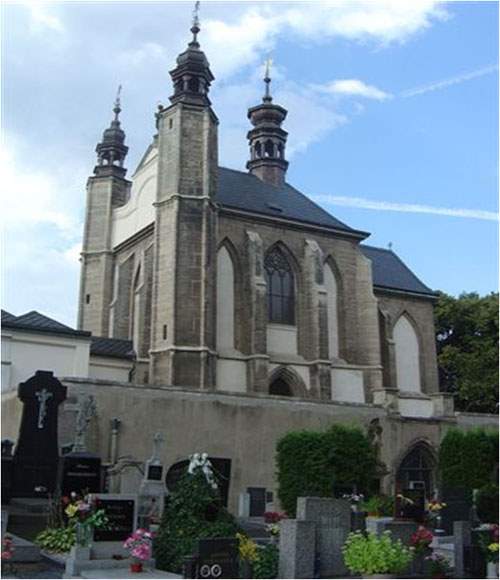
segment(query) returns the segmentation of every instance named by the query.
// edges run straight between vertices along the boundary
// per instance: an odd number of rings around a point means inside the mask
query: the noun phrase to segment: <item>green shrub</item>
[[[275,544],[268,544],[262,547],[258,547],[257,557],[252,566],[252,577],[256,579],[273,579],[278,577],[279,550]]]
[[[361,510],[366,512],[370,515],[379,516],[377,517],[386,516],[392,516],[394,508],[394,501],[392,497],[381,495],[374,495],[362,501],[360,506]]]
[[[52,528],[48,528],[37,535],[34,542],[43,549],[50,552],[69,552],[72,546],[75,545],[76,539],[76,533],[74,525],[64,526],[66,527]]]
[[[374,481],[376,470],[376,462],[374,450],[365,434],[358,428],[336,425],[324,432],[309,431],[289,432],[277,444],[278,494],[281,504],[288,514],[293,517],[296,511],[296,499],[301,496],[314,496],[325,497],[332,496],[334,487],[338,488],[356,485],[359,491],[366,491]]]
[[[174,491],[168,498],[158,533],[154,543],[154,555],[159,569],[175,572],[181,572],[184,558],[193,553],[198,539],[220,537],[234,537],[239,529],[232,515],[220,505],[218,491],[211,488],[202,471],[198,469],[193,475],[187,473],[180,478]]]
[[[445,436],[440,446],[439,455],[439,463],[442,480],[445,485],[457,487],[464,487],[468,489],[478,489],[488,482],[496,481],[496,472],[498,465],[498,455],[499,451],[498,440],[498,431],[488,430],[478,428],[466,432],[455,429],[450,429]]]
[[[476,502],[477,514],[482,523],[499,523],[499,514],[498,510],[499,502],[499,487],[495,484],[491,483],[480,488],[476,497]]]
[[[402,544],[400,540],[394,542],[391,538],[391,533],[388,531],[379,536],[371,532],[365,535],[361,532],[350,533],[342,550],[345,565],[352,573],[365,575],[386,574],[395,574],[405,569],[411,561],[413,557],[412,551]]]

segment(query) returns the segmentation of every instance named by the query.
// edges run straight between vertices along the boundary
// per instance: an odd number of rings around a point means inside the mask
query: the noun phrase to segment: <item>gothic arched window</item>
[[[272,251],[268,253],[265,259],[265,266],[267,286],[268,308],[268,321],[272,323],[276,323],[292,325],[295,323],[294,277],[290,265],[282,251],[276,246]]]

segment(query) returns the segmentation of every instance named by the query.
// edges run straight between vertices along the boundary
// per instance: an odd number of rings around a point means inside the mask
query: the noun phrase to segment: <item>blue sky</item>
[[[368,244],[392,247],[428,286],[456,295],[463,291],[497,291],[498,273],[498,13],[497,2],[365,1],[352,2],[202,2],[200,40],[216,78],[210,96],[220,120],[219,151],[220,164],[243,170],[247,157],[247,108],[257,103],[262,95],[262,62],[270,55],[274,61],[272,90],[275,102],[289,108],[288,181],[312,197],[335,216],[355,228],[371,232]],[[122,84],[122,122],[130,149],[126,164],[131,174],[154,134],[154,112],[159,101],[167,104],[172,89],[168,72],[189,38],[192,2],[68,2],[44,3],[37,1],[2,4],[2,81],[3,129],[2,135],[3,307],[17,315],[34,308],[74,326],[76,318],[79,270],[78,258],[83,226],[86,180],[95,165],[95,146],[110,121],[112,105],[118,84]]]

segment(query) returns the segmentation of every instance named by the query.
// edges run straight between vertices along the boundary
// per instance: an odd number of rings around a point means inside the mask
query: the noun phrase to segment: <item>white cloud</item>
[[[314,85],[311,87],[319,92],[336,95],[363,97],[381,101],[392,97],[392,95],[372,85],[369,85],[358,79],[338,79],[324,85]]]
[[[19,162],[14,153],[3,145],[0,151],[0,172],[2,176],[2,191],[1,195],[2,207],[2,216],[5,226],[18,228],[30,224],[39,224],[43,223],[52,225],[63,231],[72,230],[75,226],[75,219],[60,209],[61,205],[58,195],[59,188],[51,175],[39,170],[30,171],[27,167]]]
[[[423,94],[441,89],[486,75],[499,70],[497,64],[492,64],[470,72],[465,73],[439,81],[403,91],[400,96],[403,97],[410,97]]]
[[[122,51],[118,56],[119,64],[126,67],[129,66],[137,67],[146,63],[150,65],[151,61],[157,60],[161,60],[165,61],[167,56],[167,51],[164,47],[157,43],[151,42],[145,42],[140,45],[139,48]]]
[[[65,28],[61,19],[53,13],[49,4],[40,0],[26,0],[21,3],[30,11],[30,26],[33,31],[40,32],[46,31],[47,29],[58,33],[65,33]]]
[[[469,218],[494,221],[499,221],[498,213],[484,210],[457,208],[449,208],[432,206],[417,204],[397,203],[363,198],[326,195],[317,195],[313,198],[319,202],[323,202],[327,204],[341,206],[382,211],[389,211],[409,213],[419,213],[439,215],[454,217]]]

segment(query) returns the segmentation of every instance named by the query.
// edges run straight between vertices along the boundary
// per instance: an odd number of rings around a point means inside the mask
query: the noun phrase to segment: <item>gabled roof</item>
[[[15,316],[10,313],[2,310],[2,326],[24,330],[62,334],[75,336],[88,337],[91,333],[84,331],[76,330],[51,318],[36,311],[31,311],[19,316]]]
[[[437,294],[426,286],[404,263],[392,250],[374,247],[362,244],[359,246],[364,255],[372,261],[372,266],[373,286],[385,289],[433,296]]]
[[[341,231],[363,238],[367,237],[367,233],[354,230],[328,213],[299,191],[287,183],[280,187],[265,183],[255,176],[247,173],[226,168],[219,167],[216,201],[225,207],[272,217],[291,220]]]
[[[132,340],[91,336],[91,332],[76,330],[70,327],[36,311],[31,311],[20,316],[16,316],[7,311],[3,310],[1,312],[2,327],[31,331],[58,334],[62,334],[80,337],[90,337],[91,342],[90,347],[90,355],[109,357],[131,359],[135,357]]]
[[[133,348],[133,344],[131,340],[103,337],[92,336],[91,339],[90,354],[92,355],[110,357],[131,359],[135,358],[135,352]]]

